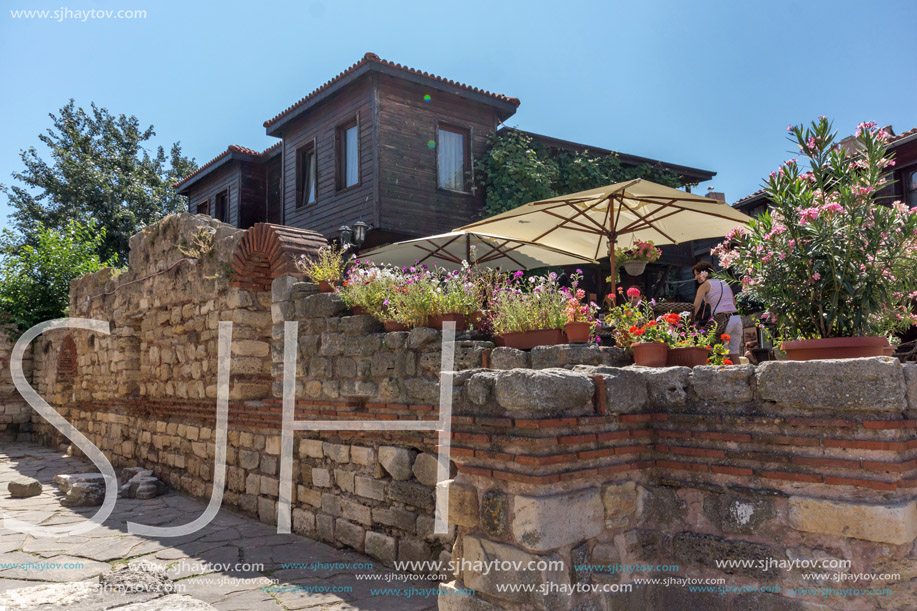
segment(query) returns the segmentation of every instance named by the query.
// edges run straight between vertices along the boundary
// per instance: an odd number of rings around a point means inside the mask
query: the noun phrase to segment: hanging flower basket
[[[569,322],[565,324],[565,333],[568,343],[588,343],[591,330],[592,324],[588,322]]]
[[[635,365],[650,367],[662,367],[666,366],[667,356],[669,349],[667,344],[660,342],[638,342],[631,345],[633,352]]]
[[[645,261],[629,261],[622,264],[628,274],[632,276],[638,276],[644,273],[647,262]]]

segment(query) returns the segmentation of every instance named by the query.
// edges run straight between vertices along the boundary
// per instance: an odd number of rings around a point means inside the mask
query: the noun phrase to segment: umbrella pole
[[[611,238],[608,243],[609,254],[611,270],[610,279],[611,277],[611,287],[612,285],[610,303],[612,306],[617,305],[617,277],[615,263],[615,243]]]

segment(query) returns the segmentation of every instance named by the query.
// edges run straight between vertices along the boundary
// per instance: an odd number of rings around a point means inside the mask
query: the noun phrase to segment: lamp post
[[[340,236],[340,242],[347,250],[353,254],[357,253],[364,242],[366,237],[367,231],[373,227],[368,224],[360,220],[349,226],[343,226],[339,228]]]

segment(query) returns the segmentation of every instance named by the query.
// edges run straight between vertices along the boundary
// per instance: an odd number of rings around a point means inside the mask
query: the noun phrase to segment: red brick
[[[917,478],[911,478],[909,479],[903,479],[898,481],[897,488],[917,488]]]
[[[658,452],[667,453],[670,451],[670,447],[666,445],[658,445],[658,444],[654,446],[654,450]]]
[[[539,425],[539,421],[530,419],[517,419],[514,421],[516,427],[521,428],[526,428],[537,429]]]
[[[632,431],[626,430],[618,431],[599,433],[596,437],[597,441],[604,441],[622,439],[631,437]]]
[[[436,410],[437,408],[436,406],[428,405],[409,405],[408,408],[415,411],[423,411],[428,412]],[[393,404],[389,404],[390,408]]]
[[[694,437],[698,439],[713,440],[720,440],[730,442],[752,442],[752,435],[744,434],[713,432],[704,432],[702,433],[695,433]]]
[[[642,460],[640,461],[635,461],[631,463],[634,468],[639,469],[647,468],[655,466],[655,461],[651,460]]]
[[[761,476],[766,478],[811,483],[820,483],[824,480],[821,475],[776,471],[761,471]]]
[[[482,368],[489,369],[490,362],[491,350],[490,349],[486,349],[481,352],[482,364]]]
[[[906,450],[909,445],[905,442],[892,442],[888,441],[840,439],[823,439],[823,446],[828,447],[851,449],[880,450],[884,450],[899,451]]]
[[[647,452],[652,450],[653,446],[649,445],[639,445],[635,446],[626,446],[618,447],[614,448],[615,452],[615,455],[631,454],[638,453]]]
[[[650,429],[641,429],[639,430],[635,430],[631,431],[631,437],[636,438],[650,438],[654,436],[654,431]]]
[[[670,451],[675,454],[694,456],[720,458],[727,458],[724,450],[700,448],[691,447],[671,446]]]
[[[459,432],[453,432],[452,437],[454,440],[480,443],[488,443],[490,440],[490,436],[485,434],[478,434]]]
[[[831,485],[846,485],[862,487],[886,491],[892,491],[896,490],[897,486],[896,482],[890,482],[853,478],[826,476],[825,483]]]
[[[690,431],[675,430],[661,429],[656,429],[657,435],[661,437],[682,438],[692,438],[692,432]]]
[[[853,428],[857,426],[856,421],[837,418],[788,418],[787,423],[791,426],[824,427],[832,427]]]
[[[607,414],[606,397],[606,390],[604,377],[600,375],[594,375],[593,377],[594,389],[593,402],[596,414],[603,415]]]
[[[476,417],[475,420],[476,424],[484,426],[503,427],[512,427],[513,423],[512,419],[508,418],[484,417]]]
[[[655,421],[664,421],[668,420],[668,415],[666,414],[653,414],[652,416],[652,420]]]
[[[518,455],[514,458],[517,463],[533,466],[538,466],[551,465],[566,462],[571,462],[577,460],[577,455],[572,453],[560,454],[545,456]]]
[[[467,474],[471,475],[475,475],[487,477],[492,477],[493,473],[491,469],[486,469],[459,464],[457,466],[460,471]]]
[[[623,415],[619,418],[621,422],[646,422],[652,420],[653,416],[649,414],[631,414],[627,415]]]
[[[865,429],[878,429],[882,430],[893,429],[917,428],[917,420],[879,420],[875,421],[863,421],[862,424]]]
[[[631,471],[636,469],[635,463],[623,463],[623,464],[607,466],[598,468],[597,471],[599,475],[611,475],[617,473]]]
[[[567,477],[560,474],[544,475],[540,476],[501,471],[494,471],[493,474],[494,479],[530,484],[550,484],[559,482]]]
[[[704,472],[708,471],[708,464],[690,463],[655,460],[655,466],[662,468],[683,470]]]
[[[450,446],[450,452],[453,456],[468,457],[474,457],[474,449],[452,446]]]
[[[574,427],[578,425],[578,420],[575,418],[556,418],[550,419],[538,420],[538,428]]]
[[[754,435],[754,441],[780,445],[787,445],[811,447],[816,447],[820,445],[820,439],[816,438],[802,437],[778,436],[764,436]]]
[[[711,469],[714,473],[738,476],[753,476],[753,470],[748,468],[733,467],[720,465],[711,465]]]
[[[475,450],[474,454],[476,458],[480,458],[499,461],[512,462],[514,458],[514,455],[508,453],[484,451],[485,450]]]
[[[613,455],[616,453],[614,448],[605,448],[597,450],[581,451],[576,453],[576,457],[581,460],[586,460],[605,457]]]
[[[386,408],[389,404],[381,403],[366,403],[366,405],[365,405],[367,409],[382,409]]]
[[[460,416],[452,416],[452,424],[470,425],[474,423],[474,419],[472,417]]]
[[[891,462],[869,461],[862,461],[862,468],[866,470],[885,472],[906,472],[917,468],[917,459],[913,459],[908,461],[899,463]]]
[[[574,435],[558,437],[558,443],[562,445],[567,445],[585,443],[593,442],[597,440],[595,434],[586,434],[582,435]]]
[[[820,457],[793,456],[790,463],[795,464],[820,467],[852,469],[859,469],[860,465],[859,461],[838,459],[834,458]]]

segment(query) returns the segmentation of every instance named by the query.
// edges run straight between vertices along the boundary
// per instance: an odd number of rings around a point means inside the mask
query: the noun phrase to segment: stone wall
[[[917,368],[887,357],[849,361],[769,362],[759,366],[646,369],[578,366],[570,370],[559,369],[462,372],[459,376],[451,453],[460,470],[450,489],[450,520],[459,526],[454,561],[561,560],[563,569],[492,571],[459,570],[447,588],[468,587],[479,593],[473,604],[456,597],[441,597],[440,608],[633,609],[913,609],[917,602]],[[861,588],[892,588],[891,596],[805,596],[788,592],[793,587],[854,588],[852,582],[804,581],[806,572],[899,573],[901,580],[877,579],[855,585]],[[732,591],[693,593],[682,587],[633,585],[635,577],[723,578]],[[679,565],[675,573],[612,574],[601,569],[616,564]],[[787,568],[788,560],[851,560],[848,570]],[[556,586],[600,587],[604,584],[632,584],[632,592],[562,591]],[[508,593],[499,589],[504,584],[554,585],[555,590]],[[751,560],[767,568],[717,568],[717,560]],[[735,591],[764,586],[772,592]]]
[[[10,333],[12,328],[7,325],[0,325],[0,441],[28,440],[30,438],[32,411],[16,390],[13,384],[10,368],[10,358],[15,342]],[[28,349],[24,357],[23,370],[25,375],[31,378],[33,366],[32,350]]]

